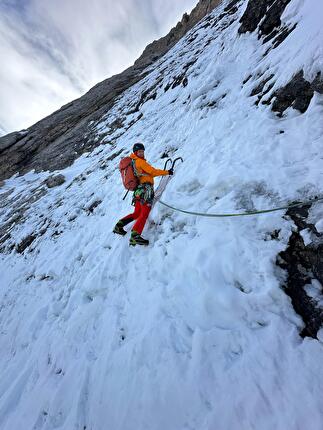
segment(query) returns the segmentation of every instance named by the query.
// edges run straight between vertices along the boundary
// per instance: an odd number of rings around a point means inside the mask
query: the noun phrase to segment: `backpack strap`
[[[132,159],[132,167],[135,175],[139,180],[139,178],[145,176],[149,176],[146,174],[142,174],[138,173],[137,169],[136,168],[135,159]]]

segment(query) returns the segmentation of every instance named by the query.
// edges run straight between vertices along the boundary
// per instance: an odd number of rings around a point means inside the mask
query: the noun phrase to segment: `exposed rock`
[[[32,205],[34,203],[44,196],[47,192],[45,187],[39,187],[33,191],[33,195],[27,195],[23,194],[19,195],[11,195],[13,190],[9,190],[5,193],[1,193],[0,209],[3,208],[6,213],[5,221],[0,226],[0,253],[10,252],[16,245],[11,235],[11,231],[14,226],[23,223],[26,219],[28,211]],[[45,222],[41,221],[39,226],[35,227],[34,235],[37,236],[38,232],[42,230]]]
[[[290,0],[249,0],[246,10],[240,20],[241,25],[238,31],[239,33],[254,32],[258,27],[258,33],[259,37],[268,36],[263,40],[266,42],[278,34],[281,24],[281,16]],[[286,38],[289,33],[285,31],[284,35]]]
[[[24,130],[23,131],[15,132],[9,134],[0,138],[0,154],[9,148],[20,140],[28,134],[28,131]]]
[[[173,80],[166,85],[164,89],[165,92],[169,90],[171,88],[173,89],[177,87],[178,85],[187,86],[188,82],[188,79],[186,75],[189,68],[193,66],[196,63],[197,59],[198,58],[196,58],[184,65],[182,73],[174,78],[173,79]]]
[[[267,9],[268,5],[268,1],[264,0],[249,0],[247,7],[243,15],[240,19],[241,26],[239,27],[238,31],[241,35],[241,33],[251,32],[255,31],[264,15]]]
[[[268,99],[262,101],[261,103],[268,105],[272,104],[272,110],[277,113],[281,117],[286,109],[290,107],[299,110],[302,114],[307,110],[315,91],[323,94],[323,80],[320,71],[317,75],[314,80],[310,82],[304,79],[303,71],[301,70],[292,78],[288,84],[272,93]],[[265,95],[269,93],[275,82],[266,85],[275,75],[271,75],[262,81],[251,91],[250,96],[258,95],[258,100],[254,103],[258,105]]]
[[[261,22],[259,26],[259,35],[261,36],[272,35],[277,34],[277,30],[281,24],[281,16],[285,9],[287,5],[291,0],[279,0],[271,1],[266,1],[269,6],[266,12],[264,18]],[[268,37],[266,41],[269,41]]]
[[[250,75],[249,75],[244,79],[242,84],[245,85],[252,77],[251,73]]]
[[[88,214],[88,215],[94,212],[95,208],[99,206],[102,202],[103,201],[99,199],[97,200],[96,200],[87,207],[86,210]]]
[[[240,2],[242,0],[235,0],[231,1],[224,9],[224,13],[225,12],[235,13],[237,10],[236,4]]]
[[[36,236],[32,234],[30,234],[19,243],[16,250],[17,250],[18,253],[23,253],[27,247],[29,247],[36,238]]]
[[[101,143],[96,138],[90,127],[90,122],[99,120],[113,105],[117,97],[137,82],[145,77],[145,68],[167,53],[190,29],[215,7],[219,4],[221,0],[200,0],[189,16],[185,14],[180,22],[164,37],[148,45],[141,56],[132,66],[121,73],[101,82],[80,98],[67,104],[51,115],[40,121],[28,129],[28,134],[14,133],[0,138],[0,180],[5,179],[18,172],[22,174],[33,169],[37,172],[44,170],[58,170],[66,167],[85,152],[90,151]]]
[[[157,85],[156,83],[156,85],[148,89],[142,93],[140,98],[138,102],[135,107],[131,110],[130,109],[129,113],[134,113],[139,112],[140,107],[149,100],[155,100],[157,96],[157,93],[155,89]],[[141,118],[142,114],[141,112],[139,119]]]
[[[56,175],[52,175],[50,176],[44,181],[48,188],[53,188],[57,186],[61,185],[65,182],[65,178],[64,175],[60,174]]]
[[[274,112],[278,112],[280,116],[287,108],[292,107],[298,110],[302,113],[306,111],[314,94],[314,89],[312,84],[304,79],[303,75],[303,71],[298,72],[288,84],[284,87],[275,92],[272,97],[276,97],[272,105],[272,109]],[[316,88],[321,88],[316,78],[315,83]]]
[[[273,38],[272,47],[273,49],[280,45],[295,28],[296,28],[297,24],[293,25],[295,26],[289,27],[283,27],[276,31],[275,32],[274,34],[271,34],[264,38],[264,43],[265,43],[275,36],[274,40]]]
[[[322,72],[319,72],[314,80],[311,84],[312,87],[314,91],[319,92],[317,93],[323,94],[323,79],[321,73]]]
[[[267,82],[271,80],[274,76],[272,73],[271,75],[270,75],[264,79],[254,88],[250,94],[250,96],[253,96],[258,94],[262,92]]]
[[[323,235],[317,232],[314,225],[307,223],[307,218],[310,205],[306,205],[298,208],[291,208],[286,212],[293,220],[298,229],[291,234],[287,249],[279,254],[276,264],[287,271],[287,279],[283,286],[284,290],[291,298],[292,304],[296,312],[302,317],[305,326],[301,333],[303,337],[308,336],[316,338],[318,330],[323,326],[323,309],[319,307],[315,300],[308,295],[304,287],[311,283],[312,279],[317,279],[323,286]],[[315,240],[306,246],[300,232],[300,231],[307,228],[310,230]]]

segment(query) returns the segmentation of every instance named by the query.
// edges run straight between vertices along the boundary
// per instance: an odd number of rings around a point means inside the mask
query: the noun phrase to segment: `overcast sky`
[[[80,96],[98,82],[112,75],[120,72],[132,64],[140,55],[147,44],[164,35],[179,21],[183,13],[191,10],[199,0],[37,0],[0,0],[0,135],[9,132],[26,128],[68,102]]]

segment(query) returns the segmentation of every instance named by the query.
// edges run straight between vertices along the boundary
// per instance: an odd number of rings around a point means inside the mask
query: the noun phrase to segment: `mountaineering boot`
[[[123,236],[127,234],[127,232],[122,228],[124,227],[124,223],[122,221],[118,221],[113,230],[113,233],[118,234]]]
[[[140,234],[135,231],[132,231],[131,236],[129,243],[131,246],[142,245],[146,246],[149,245],[149,241],[143,238]]]

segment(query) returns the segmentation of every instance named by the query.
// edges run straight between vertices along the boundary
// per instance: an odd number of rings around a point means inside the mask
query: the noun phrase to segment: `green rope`
[[[250,211],[239,213],[217,214],[212,214],[196,212],[189,211],[177,208],[170,205],[160,200],[159,199],[159,203],[173,210],[187,214],[199,216],[210,217],[228,217],[247,216],[273,212],[287,209],[295,207],[300,206],[311,204],[318,201],[322,201],[323,197],[318,197],[308,201],[295,203],[284,206],[271,209],[260,210],[254,211]]]

